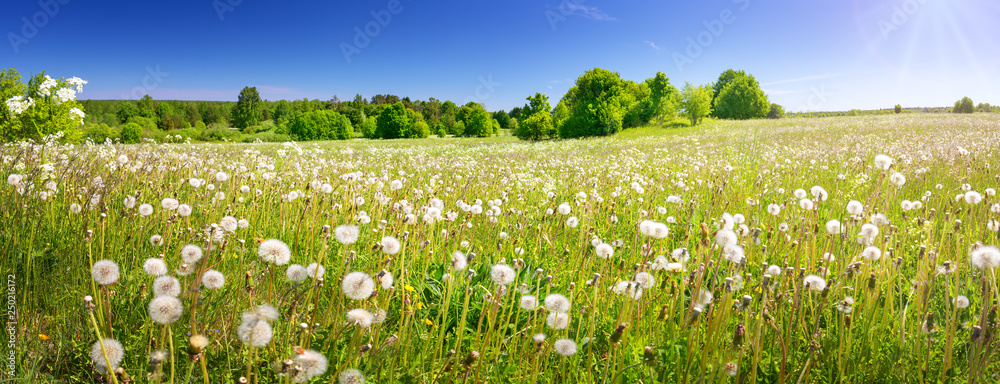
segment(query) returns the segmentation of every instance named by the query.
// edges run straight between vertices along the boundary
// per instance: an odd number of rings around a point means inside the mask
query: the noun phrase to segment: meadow
[[[1000,114],[932,114],[711,122],[692,128],[641,127],[603,138],[525,143],[511,137],[257,144],[61,144],[56,140],[0,146],[0,264],[14,282],[16,347],[14,382],[105,383],[521,383],[687,383],[996,382],[998,377],[997,305],[1000,301],[995,270],[1000,262]]]

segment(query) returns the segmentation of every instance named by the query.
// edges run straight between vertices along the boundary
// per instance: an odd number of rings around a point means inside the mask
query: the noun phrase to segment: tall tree
[[[692,125],[697,125],[704,117],[709,115],[712,111],[712,89],[707,86],[697,86],[687,83],[682,91],[682,106],[684,110],[684,114],[688,116],[691,121]]]
[[[675,117],[680,101],[680,92],[670,82],[663,72],[659,72],[653,77],[645,81],[650,90],[650,99],[653,105],[653,111],[654,115],[657,119],[658,124],[662,124],[663,118],[671,119]]]
[[[968,97],[964,97],[960,100],[955,102],[955,105],[953,109],[953,113],[974,113],[975,109],[974,104],[971,98]]]
[[[739,76],[727,82],[718,95],[713,99],[713,115],[720,118],[733,119],[743,119],[762,118],[766,116],[770,108],[770,104],[759,84],[752,75],[746,75],[741,72]]]
[[[247,86],[240,92],[237,102],[232,111],[232,125],[242,130],[254,125],[259,124],[263,115],[262,110],[262,101],[256,87],[251,87]]]

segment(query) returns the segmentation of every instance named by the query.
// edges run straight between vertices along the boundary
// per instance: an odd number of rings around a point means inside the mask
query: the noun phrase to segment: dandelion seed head
[[[369,275],[363,272],[355,271],[357,272],[352,272],[345,276],[342,283],[342,292],[348,297],[354,300],[364,300],[371,296],[375,288],[375,283]]]
[[[570,356],[574,355],[577,351],[577,347],[576,343],[572,340],[568,339],[561,339],[553,342],[553,348],[559,355],[564,356]]]
[[[970,252],[970,262],[978,269],[983,270],[996,268],[1000,263],[1000,249],[994,246],[984,246]]]
[[[815,275],[807,275],[803,281],[804,286],[809,289],[818,292],[823,291],[826,287],[826,280],[819,276]]]
[[[180,295],[181,289],[180,282],[173,276],[164,275],[158,277],[154,280],[153,287],[154,296],[158,297],[161,296],[169,296],[176,297]]]
[[[568,298],[560,294],[549,294],[544,300],[544,304],[547,309],[552,312],[556,313],[567,312],[570,310],[571,304]]]
[[[259,245],[258,252],[259,257],[266,262],[277,265],[285,265],[290,261],[291,255],[291,251],[287,244],[277,239],[267,239]]]
[[[346,317],[349,324],[358,326],[360,328],[367,328],[371,326],[375,320],[375,318],[369,311],[360,308],[356,308],[351,310],[347,312]]]
[[[286,277],[291,281],[297,283],[302,281],[309,277],[308,273],[305,267],[298,264],[291,264],[286,270]]]
[[[523,295],[520,300],[520,308],[526,311],[532,311],[536,309],[538,304],[538,300],[536,296],[530,295]]]
[[[116,263],[110,260],[104,259],[105,260],[100,260],[94,263],[92,269],[92,277],[98,284],[105,285],[110,285],[116,283],[120,275],[119,267]]]
[[[208,270],[203,274],[202,279],[202,283],[205,288],[210,289],[218,289],[224,286],[225,282],[225,276],[221,272],[214,270]]]
[[[198,246],[193,244],[189,244],[184,246],[181,250],[181,255],[183,260],[187,263],[196,263],[202,258],[203,254],[203,250]]]
[[[108,374],[116,369],[124,357],[124,349],[121,343],[114,339],[109,338],[105,338],[100,341],[93,344],[90,351],[91,358],[95,366],[104,374]],[[110,361],[111,367],[106,366]],[[104,348],[100,347],[103,343]],[[105,360],[105,351],[107,358]]]
[[[157,277],[165,275],[169,270],[163,260],[159,258],[148,258],[144,263],[143,268],[146,273],[150,276]]]
[[[401,242],[394,237],[389,236],[381,238],[382,251],[387,254],[394,254],[398,253],[401,249]]]
[[[154,321],[160,324],[167,325],[177,321],[181,316],[183,312],[183,306],[180,300],[174,296],[165,295],[161,296],[158,296],[151,301],[148,307],[150,318]]]
[[[610,244],[604,243],[599,243],[595,248],[595,252],[598,257],[604,259],[608,259],[614,255],[614,248]]]
[[[555,312],[550,312],[546,318],[546,325],[555,330],[559,330],[564,329],[568,326],[570,321],[570,317],[568,313]]]

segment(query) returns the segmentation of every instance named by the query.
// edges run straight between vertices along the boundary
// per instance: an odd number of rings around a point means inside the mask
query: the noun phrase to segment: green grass
[[[317,351],[329,360],[326,370],[310,382],[337,382],[339,373],[356,368],[371,382],[581,382],[743,382],[988,382],[997,380],[995,309],[999,299],[994,269],[976,269],[969,261],[976,244],[997,245],[999,237],[986,223],[1000,219],[997,197],[985,192],[998,186],[1000,116],[978,115],[914,115],[710,122],[691,128],[684,123],[627,130],[613,137],[530,143],[509,137],[256,144],[156,144],[109,146],[11,143],[0,148],[0,175],[22,174],[22,183],[0,187],[0,266],[16,279],[16,380],[66,383],[103,382],[90,353],[99,333],[124,345],[121,367],[132,382],[233,383],[242,376],[259,383],[285,383],[281,361],[297,356],[296,347]],[[168,327],[154,322],[148,312],[155,288],[142,263],[161,256],[181,285],[182,316]],[[261,348],[250,348],[237,337],[243,314],[265,303],[278,309],[271,340]],[[521,298],[559,293],[572,301],[567,328],[555,329],[546,324],[547,309],[522,310]],[[384,270],[396,278],[390,288],[378,287],[370,298],[354,301],[341,292],[342,277],[356,270],[374,277]],[[258,241],[274,238],[289,244],[292,262],[278,267],[258,257]],[[745,259],[715,243],[725,213],[745,217],[734,225]],[[114,285],[98,285],[90,275],[94,261],[112,259],[122,271]],[[289,281],[285,273],[290,264],[326,266],[325,280]],[[347,311],[358,308],[385,315],[385,320],[365,328],[347,322]],[[821,186],[829,197],[804,211],[793,191]],[[211,242],[211,228],[229,215],[250,223]],[[181,276],[181,248],[190,243],[201,247],[206,255]],[[857,233],[877,213],[888,219],[868,245],[859,243]],[[492,267],[503,262],[517,271],[513,283],[504,288],[491,278]],[[196,277],[213,268],[227,278],[222,289],[203,289]],[[359,226],[358,242],[342,245],[331,232],[345,223]],[[640,221],[666,223],[670,234],[660,240],[639,233]],[[637,296],[628,288],[639,272],[649,272],[654,281]],[[193,207],[190,217],[160,207],[165,197]],[[211,342],[198,354],[188,348],[191,333],[204,334]],[[403,243],[399,253],[387,254],[377,246],[386,235]],[[966,185],[984,196],[978,204],[955,201]],[[573,340],[577,352],[564,358],[553,350],[559,339]],[[823,277],[827,289],[812,291],[803,283],[808,274]],[[895,160],[890,171],[874,169],[874,158],[883,153]],[[615,254],[607,259],[596,256],[594,243],[611,243]],[[454,270],[454,251],[472,256],[467,269]],[[440,218],[422,219],[437,198],[443,206]],[[843,222],[843,234],[830,235],[825,226],[831,219]],[[149,354],[165,349],[172,359],[151,365]],[[874,261],[860,256],[869,244],[883,254]],[[851,199],[865,205],[861,216],[845,211]],[[921,208],[903,211],[902,200],[921,201]],[[896,171],[907,177],[902,187],[889,182]],[[214,189],[189,184],[191,178],[205,179]],[[971,303],[961,310],[953,304],[960,294]],[[140,203],[154,206],[150,216],[139,215]],[[564,203],[572,207],[570,214],[550,213]],[[700,292],[711,292],[713,301],[697,303]],[[226,182],[215,181],[218,170],[231,176]],[[779,215],[767,213],[770,203],[781,207]],[[152,235],[162,235],[163,245],[150,244]],[[331,194],[310,185],[329,183]],[[127,195],[137,198],[134,208],[125,205]],[[764,278],[771,265],[781,273]],[[671,256],[685,248],[690,258]],[[82,299],[93,296],[92,310]]]

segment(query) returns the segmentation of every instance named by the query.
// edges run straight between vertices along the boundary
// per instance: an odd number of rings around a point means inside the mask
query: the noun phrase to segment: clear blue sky
[[[102,99],[135,98],[147,92],[156,99],[235,100],[241,87],[253,84],[266,99],[339,98],[387,93],[425,100],[429,98],[484,102],[491,111],[522,105],[527,95],[544,91],[555,104],[579,75],[595,66],[619,72],[623,78],[640,81],[662,70],[674,85],[712,83],[725,68],[744,69],[755,76],[772,100],[793,111],[888,108],[899,102],[905,106],[947,106],[966,95],[978,102],[1000,103],[1000,2],[993,0],[814,0],[611,1],[601,0],[529,1],[365,1],[335,2],[217,0],[144,1],[50,0],[45,8],[36,0],[5,0],[0,7],[0,30],[6,38],[0,48],[0,67],[15,67],[25,76],[44,70],[54,77],[78,76],[89,81],[81,98]],[[373,35],[364,47],[355,46],[356,31],[377,22],[371,12],[392,15],[387,23],[368,26]],[[347,59],[343,51],[348,44],[357,48]]]

